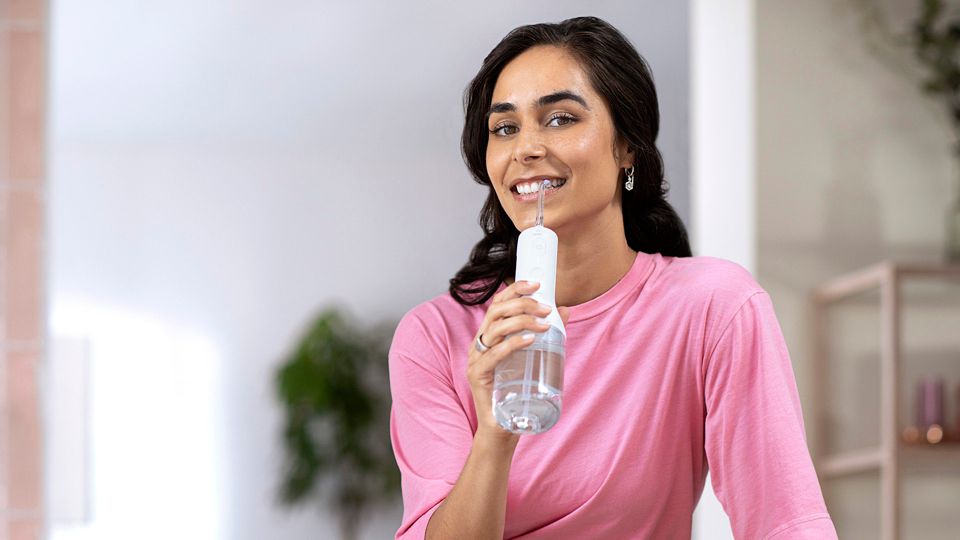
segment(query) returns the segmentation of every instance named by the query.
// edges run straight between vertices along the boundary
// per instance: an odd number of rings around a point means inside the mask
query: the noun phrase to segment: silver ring
[[[490,349],[490,347],[485,345],[482,341],[482,334],[478,335],[475,341],[475,348],[478,352],[483,353]]]

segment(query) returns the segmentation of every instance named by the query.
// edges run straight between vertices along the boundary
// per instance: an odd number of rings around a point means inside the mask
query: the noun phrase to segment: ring
[[[490,349],[490,347],[483,344],[482,339],[482,333],[477,336],[475,343],[475,347],[478,352],[483,353]]]

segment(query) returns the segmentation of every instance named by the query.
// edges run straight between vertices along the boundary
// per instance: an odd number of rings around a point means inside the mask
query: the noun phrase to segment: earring
[[[634,176],[634,166],[632,166],[628,169],[626,169],[627,179],[625,185],[626,190],[630,191],[633,189],[634,183],[633,174]]]

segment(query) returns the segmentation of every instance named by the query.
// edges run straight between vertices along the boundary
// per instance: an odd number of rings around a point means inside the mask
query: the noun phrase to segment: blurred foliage
[[[913,41],[915,55],[928,70],[922,84],[923,91],[941,97],[948,107],[956,139],[955,144],[955,152],[960,156],[960,55],[960,16],[955,12],[948,15],[943,0],[923,0],[919,16],[913,24]]]
[[[293,506],[312,501],[322,502],[338,516],[343,539],[355,539],[361,518],[371,507],[394,500],[400,492],[400,475],[394,459],[389,436],[390,395],[387,356],[394,326],[386,324],[362,332],[336,308],[329,308],[316,317],[292,352],[276,372],[275,389],[285,413],[284,431],[285,463],[279,497],[285,505]]]
[[[881,0],[851,0],[859,13],[861,26],[869,50],[891,69],[910,79],[917,80],[919,89],[936,99],[945,109],[937,106],[936,115],[946,121],[954,135],[953,147],[956,155],[960,158],[960,56],[960,13],[956,2],[946,2],[942,0],[915,0],[918,10],[907,27],[900,26],[894,31],[887,17]]]

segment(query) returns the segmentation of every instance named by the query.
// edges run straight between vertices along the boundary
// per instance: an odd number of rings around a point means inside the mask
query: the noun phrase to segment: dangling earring
[[[632,191],[634,184],[633,173],[634,175],[634,166],[632,166],[626,170],[627,178],[625,185],[626,191]]]

